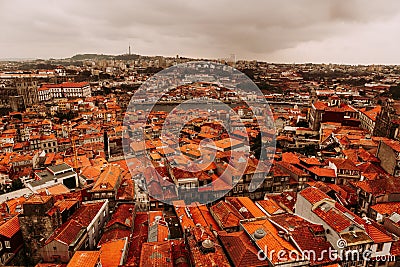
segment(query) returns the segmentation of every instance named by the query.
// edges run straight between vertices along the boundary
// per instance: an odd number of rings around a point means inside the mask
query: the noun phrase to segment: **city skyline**
[[[397,51],[395,33],[400,23],[400,3],[393,1],[376,2],[354,1],[295,1],[283,3],[276,1],[253,2],[248,3],[225,1],[196,3],[181,1],[153,1],[149,2],[139,1],[134,2],[126,1],[111,4],[105,1],[86,1],[82,3],[75,1],[36,1],[34,5],[27,1],[0,2],[1,25],[3,33],[0,48],[0,58],[65,58],[81,53],[120,54],[127,53],[130,44],[132,53],[144,55],[181,56],[193,58],[222,58],[234,53],[238,59],[253,60],[282,63],[308,63],[377,64],[400,64],[400,55]]]

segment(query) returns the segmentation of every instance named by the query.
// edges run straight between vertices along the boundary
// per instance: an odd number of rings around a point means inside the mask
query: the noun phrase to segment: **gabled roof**
[[[133,214],[135,210],[135,205],[133,204],[120,204],[116,209],[112,216],[112,217],[108,223],[107,222],[106,228],[110,227],[114,224],[119,224],[128,228],[129,229],[133,227]]]
[[[385,203],[379,203],[372,206],[371,205],[371,209],[382,215],[390,215],[395,212],[400,213],[400,202],[389,202]]]
[[[4,222],[0,225],[0,235],[6,237],[6,238],[10,238],[14,236],[19,230],[20,232],[20,224],[18,218],[18,216],[14,216],[13,218]]]
[[[334,170],[329,168],[321,168],[316,166],[312,166],[312,167],[306,169],[318,177],[323,177],[336,178],[336,175]]]
[[[356,181],[351,183],[354,185],[354,186],[364,191],[373,195],[374,196],[379,196],[387,194],[391,194],[400,193],[400,181],[399,179],[392,176],[384,175],[386,176],[378,176],[376,179],[372,180]]]
[[[244,218],[230,203],[224,201],[220,201],[216,204],[209,208],[210,209],[214,215],[215,219],[220,222],[220,223],[223,228],[223,229],[240,226],[239,225],[241,220],[245,219]]]
[[[99,202],[89,203],[82,204],[82,205],[71,217],[71,219],[75,220],[81,224],[85,227],[89,226],[89,225],[93,220],[104,204],[106,202],[100,201]]]
[[[392,242],[393,240],[390,234],[382,226],[375,222],[366,218],[364,219],[363,219],[356,215],[340,204],[336,202],[335,206],[336,208],[344,213],[349,214],[354,218],[353,221],[360,225],[362,225],[364,228],[369,237],[373,240],[375,244],[379,243],[383,243]]]
[[[127,251],[126,252],[127,244],[127,238],[117,240],[104,243],[102,244],[100,250],[100,260],[102,267],[117,267],[123,265],[124,261],[124,256]]]
[[[96,267],[99,260],[100,255],[100,251],[76,251],[75,253],[68,264],[67,267],[83,267],[81,266],[90,267]]]
[[[235,207],[238,212],[246,219],[253,218],[257,218],[266,216],[266,214],[260,210],[250,198],[246,197],[227,197],[226,200],[228,202],[234,207]]]
[[[256,247],[252,244],[250,239],[247,234],[243,231],[230,233],[223,231],[217,233],[218,234],[222,244],[223,245],[235,267],[252,267],[265,266],[265,262],[259,260],[257,255],[258,251]]]
[[[309,202],[313,205],[318,202],[324,199],[331,199],[328,195],[324,193],[320,190],[314,187],[308,187],[304,189],[299,193],[302,196]]]
[[[171,245],[169,241],[165,241],[161,242],[143,243],[142,247],[140,259],[140,267],[174,267],[171,250]]]
[[[258,201],[256,201],[256,205],[265,210],[270,216],[280,214],[287,212],[281,208],[273,199],[267,198],[266,199]]]
[[[44,192],[45,193],[48,195],[57,195],[69,193],[71,191],[63,184],[58,184],[50,186],[49,187],[37,190],[38,193]]]
[[[264,220],[246,221],[241,223],[244,229],[250,237],[256,244],[258,248],[264,251],[266,247],[268,250],[266,253],[268,257],[271,256],[273,257],[268,259],[275,265],[279,263],[288,262],[278,258],[278,254],[268,255],[268,251],[284,251],[288,256],[290,252],[292,255],[296,254],[301,256],[301,254],[291,243],[287,241],[282,237],[279,236],[278,231],[270,221],[266,219],[262,219]],[[259,236],[255,235],[256,231],[261,233]]]
[[[75,220],[73,220],[73,219],[66,222],[61,226],[53,232],[53,233],[48,239],[45,244],[48,244],[53,241],[56,240],[68,246],[78,239],[80,235],[82,235],[85,230],[85,227],[81,224]]]
[[[314,251],[323,258],[318,257],[317,259],[310,259],[312,265],[319,265],[328,263],[332,261],[327,253],[324,255],[323,251],[328,251],[331,249],[333,249],[330,244],[325,237],[325,231],[322,225],[312,223],[296,215],[290,214],[283,214],[281,215],[273,216],[269,219],[280,228],[291,235],[296,244],[298,249],[302,251]]]
[[[109,165],[104,170],[100,175],[100,176],[94,185],[91,192],[115,190],[118,182],[121,177],[121,169],[119,166]]]
[[[130,234],[131,234],[131,230],[112,229],[113,230],[106,230],[102,236],[98,244],[98,248],[99,247],[103,244],[108,242],[124,238],[129,238]]]
[[[354,162],[348,159],[340,158],[331,158],[326,161],[333,163],[338,169],[344,170],[359,171],[359,169],[355,164]]]
[[[207,228],[212,227],[212,229],[217,231],[221,230],[219,226],[211,214],[206,206],[199,203],[193,203],[196,205],[192,205],[188,207],[193,220],[196,225],[199,224]]]

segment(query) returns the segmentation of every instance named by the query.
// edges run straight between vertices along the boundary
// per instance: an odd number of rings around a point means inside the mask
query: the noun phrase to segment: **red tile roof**
[[[293,154],[295,153],[288,152],[287,153],[283,153],[282,156],[282,161],[292,164],[299,164],[300,162],[299,155]]]
[[[131,229],[133,226],[133,214],[135,209],[135,205],[133,204],[120,204],[115,210],[111,218],[108,223],[107,222],[106,228],[108,228],[115,224],[119,224],[126,227],[127,229]]]
[[[365,220],[356,215],[340,204],[336,202],[335,206],[336,208],[344,213],[351,214],[354,218],[353,220],[358,224],[363,226],[365,230],[369,237],[373,240],[375,244],[379,243],[383,243],[392,242],[393,240],[390,233],[387,232],[383,227],[383,226],[371,220]]]
[[[67,267],[83,267],[81,266],[90,267],[96,267],[99,260],[100,255],[100,251],[76,251],[75,253],[68,264]]]
[[[13,218],[4,222],[0,225],[0,235],[5,236],[3,237],[9,238],[13,237],[19,230],[20,232],[20,226],[18,218],[18,216],[14,216]]]
[[[127,238],[117,240],[104,243],[102,244],[100,250],[100,260],[102,267],[116,267],[121,266],[124,262],[124,257],[126,252],[127,246]]]
[[[143,243],[142,247],[139,266],[142,267],[174,267],[172,255],[171,246],[170,241],[165,241],[161,242]]]
[[[64,223],[64,224],[54,231],[52,235],[50,236],[46,242],[46,244],[48,244],[54,240],[56,240],[68,245],[72,244],[77,238],[80,232],[84,230],[86,228],[78,222],[74,220],[70,220]]]
[[[257,201],[256,200],[256,205],[265,210],[270,216],[280,214],[285,212],[273,199],[267,198],[268,199]]]
[[[266,216],[266,214],[260,210],[250,198],[246,197],[227,197],[226,200],[228,202],[234,206],[238,212],[242,214],[242,216],[246,218],[246,219],[253,218],[257,218]]]
[[[400,193],[400,181],[399,179],[392,176],[378,176],[376,179],[372,180],[368,180],[353,182],[352,183],[354,186],[364,191],[373,195],[374,196],[379,196],[387,194],[391,194]]]
[[[94,185],[92,189],[92,192],[97,192],[115,190],[117,189],[118,183],[120,181],[122,172],[120,167],[119,166],[109,165],[104,170],[100,175],[100,176]]]
[[[324,258],[320,259],[320,257],[314,259],[310,259],[310,266],[317,265],[326,264],[332,262],[328,254],[324,254],[324,251],[328,251],[333,249],[330,244],[325,237],[325,231],[322,225],[315,224],[306,220],[305,219],[293,214],[284,214],[271,217],[270,220],[274,223],[281,229],[290,234],[293,239],[298,247],[302,251],[315,251],[317,256],[318,254]]]
[[[131,230],[112,229],[113,230],[105,230],[105,231],[100,240],[98,244],[98,246],[100,246],[104,243],[124,238],[129,238],[130,234],[131,234]]]
[[[242,222],[242,226],[247,233],[257,245],[257,247],[266,253],[267,257],[271,256],[268,252],[273,250],[276,251],[283,251],[287,255],[291,254],[292,255],[297,254],[300,258],[301,254],[290,242],[286,241],[283,237],[279,236],[278,231],[272,223],[266,219],[253,221]],[[270,262],[275,265],[279,263],[287,262],[289,260],[284,260],[281,258],[279,258],[277,254],[273,254],[271,259],[270,257],[269,260]],[[256,238],[254,235],[256,231],[260,231],[266,234],[260,236],[260,238]],[[266,247],[269,251],[265,251]]]
[[[89,203],[83,204],[71,217],[71,219],[75,220],[84,226],[87,227],[92,221],[104,204],[106,202],[99,201],[101,202]]]
[[[343,170],[359,171],[359,169],[354,163],[354,162],[348,159],[338,158],[330,158],[332,159],[328,159],[328,161],[334,164],[338,169]]]
[[[371,209],[382,215],[390,215],[395,212],[400,213],[400,202],[389,202],[385,203],[379,203],[372,206],[371,205]]]
[[[210,209],[214,215],[215,220],[220,223],[223,229],[238,227],[240,223],[240,220],[243,220],[244,218],[229,202],[221,201],[220,200],[217,204],[213,205]]]
[[[300,160],[302,163],[309,165],[313,165],[318,166],[324,165],[316,158],[311,158],[301,157]]]
[[[221,230],[219,226],[211,214],[206,206],[199,203],[193,203],[189,208],[190,213],[192,217],[193,222],[197,225],[198,224],[202,225],[204,227],[209,228],[211,224],[212,229],[216,231],[220,231]]]
[[[331,205],[329,209],[327,209],[322,205],[320,206],[314,210],[314,213],[318,216],[324,221],[333,229],[337,232],[339,233],[351,226],[353,223],[351,219],[350,219],[341,212],[332,206]]]
[[[227,252],[231,260],[236,267],[252,267],[265,266],[265,262],[259,260],[257,255],[258,250],[252,243],[250,239],[244,231],[229,233],[223,231],[218,233],[220,239],[222,244]]]
[[[311,167],[306,169],[309,171],[314,174],[318,177],[323,177],[336,178],[336,175],[334,170],[329,168],[322,168],[314,166]]]
[[[147,242],[148,236],[148,213],[142,212],[137,212],[134,223],[135,226],[132,235],[132,239],[130,240],[131,244],[136,244],[130,246],[128,256],[127,262],[126,266],[139,266],[140,259],[141,249],[143,243]]]
[[[320,190],[314,187],[310,187],[303,189],[300,193],[300,195],[304,197],[307,201],[311,203],[312,205],[324,199],[331,199],[331,198]]]
[[[281,161],[283,162],[276,162],[276,165],[277,167],[282,169],[287,172],[292,173],[295,175],[300,176],[309,176],[309,175],[297,167],[289,163],[285,162]]]

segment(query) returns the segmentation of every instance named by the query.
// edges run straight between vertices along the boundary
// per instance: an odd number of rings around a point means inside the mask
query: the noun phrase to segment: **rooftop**
[[[278,251],[284,251],[287,255],[295,253],[301,256],[301,253],[289,242],[279,235],[278,231],[270,221],[266,219],[250,221],[247,222],[245,221],[241,223],[241,224],[246,232],[253,241],[257,245],[258,249],[263,250],[268,256],[268,251],[264,251],[266,247],[270,252],[271,250]],[[283,260],[279,258],[277,254],[273,254],[269,261],[275,265],[279,263],[288,262],[288,260]]]
[[[96,267],[99,260],[100,255],[101,251],[76,251],[71,259],[68,264],[67,267],[83,267],[81,266],[90,267]]]
[[[236,267],[252,267],[265,266],[265,262],[260,261],[257,256],[258,251],[256,247],[252,243],[250,239],[247,234],[243,231],[229,233],[222,231],[217,233],[218,234],[222,244],[227,252],[228,255]]]

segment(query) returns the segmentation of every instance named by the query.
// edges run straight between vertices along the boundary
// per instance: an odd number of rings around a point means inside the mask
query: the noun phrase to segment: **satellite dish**
[[[203,248],[208,249],[212,249],[214,246],[214,242],[210,241],[212,240],[207,239],[203,241],[202,244]]]
[[[261,238],[265,237],[266,233],[264,229],[260,228],[256,230],[254,234],[254,238],[259,239],[263,239]]]

